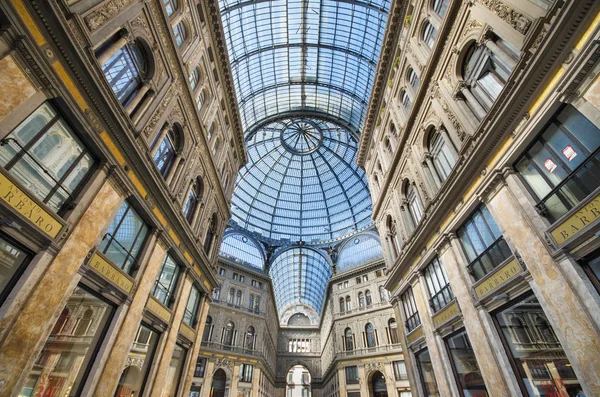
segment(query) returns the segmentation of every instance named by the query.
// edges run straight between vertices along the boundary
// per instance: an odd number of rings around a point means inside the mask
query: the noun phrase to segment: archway
[[[211,389],[211,397],[225,397],[227,389],[226,385],[227,381],[227,377],[225,371],[222,369],[218,369],[214,374]]]
[[[379,371],[377,371],[372,374],[370,385],[370,395],[373,397],[388,397],[386,383],[384,375]]]
[[[312,395],[311,386],[312,378],[309,371],[305,366],[301,365],[295,365],[290,368],[287,374],[286,381],[286,397],[311,397]]]

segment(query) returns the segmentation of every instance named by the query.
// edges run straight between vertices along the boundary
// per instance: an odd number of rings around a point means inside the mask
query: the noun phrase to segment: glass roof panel
[[[260,249],[250,238],[240,233],[227,233],[223,239],[220,249],[220,255],[233,261],[254,267],[264,271],[265,260],[263,252]]]
[[[346,243],[339,256],[339,259],[337,265],[337,271],[341,272],[367,264],[383,258],[383,252],[379,240],[374,236],[367,234],[362,234],[354,237]]]

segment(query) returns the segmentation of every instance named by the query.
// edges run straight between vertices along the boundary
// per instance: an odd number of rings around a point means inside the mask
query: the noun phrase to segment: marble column
[[[160,131],[158,136],[157,137],[154,141],[154,145],[151,149],[150,153],[151,157],[154,157],[156,153],[159,149],[161,145],[161,141],[162,142],[169,131],[169,127],[166,123]]]
[[[464,87],[459,91],[464,97],[469,106],[473,111],[478,119],[479,120],[483,119],[487,113],[485,109],[481,105],[477,99],[473,95],[468,87]]]
[[[338,374],[337,374],[339,382],[339,396],[347,396],[346,382],[345,375],[345,367],[341,367],[337,369]]]
[[[182,385],[183,395],[187,395],[191,387],[195,370],[195,366],[200,350],[203,332],[209,309],[209,299],[208,295],[204,294],[203,295],[200,302],[198,316],[198,323],[196,327],[196,339],[193,346],[188,353],[192,357],[187,372],[182,375],[183,379]],[[206,371],[205,376],[206,378]]]
[[[156,277],[164,259],[166,253],[166,249],[160,239],[154,245],[149,254],[148,262],[142,270],[143,273],[139,276],[138,286],[134,292],[131,304],[127,310],[122,326],[117,332],[117,338],[107,360],[99,380],[98,385],[94,393],[94,397],[99,397],[112,396],[115,391],[130,350],[136,335],[143,316],[143,312],[151,290],[155,282]]]
[[[138,105],[151,88],[151,83],[149,82],[145,82],[139,89],[135,95],[131,100],[125,107],[125,111],[131,116]]]
[[[96,58],[98,62],[102,67],[109,60],[119,51],[128,44],[128,36],[123,36],[113,43]]]
[[[600,395],[600,365],[598,365],[600,354],[600,334],[586,308],[570,285],[569,281],[546,247],[541,235],[530,220],[525,216],[525,212],[511,191],[519,191],[513,175],[507,176],[508,184],[500,182],[498,187],[487,198],[487,206],[507,241],[521,256],[532,278],[531,286],[555,332],[587,396]]]
[[[210,391],[213,379],[213,374],[215,371],[215,362],[210,360],[207,361],[207,362],[204,379],[204,382],[202,386],[201,397],[210,397]]]
[[[100,240],[100,234],[107,224],[112,220],[111,216],[116,208],[121,202],[121,198],[116,188],[107,179],[102,186],[90,205],[65,241],[63,246],[32,291],[15,322],[5,336],[0,347],[0,396],[8,396],[21,382],[28,373],[51,331],[66,302],[76,287],[81,277],[78,271],[90,250]]]

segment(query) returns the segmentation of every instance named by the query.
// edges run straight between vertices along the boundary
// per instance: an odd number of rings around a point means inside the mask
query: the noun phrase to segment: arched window
[[[224,331],[223,344],[223,345],[228,347],[232,346],[234,337],[235,326],[233,322],[229,321],[226,326]]]
[[[431,4],[433,11],[441,17],[443,18],[445,16],[448,6],[449,0],[432,0],[432,4]]]
[[[178,146],[178,133],[171,127],[160,142],[155,142],[155,145],[159,145],[154,155],[154,162],[158,170],[165,179],[174,164],[177,154],[176,149]]]
[[[212,122],[207,131],[207,138],[209,141],[211,140],[213,135],[214,135],[215,129],[215,122]]]
[[[430,49],[428,50],[432,50],[434,45],[437,38],[438,32],[436,28],[428,21],[424,24],[423,30],[422,37],[424,44]]]
[[[365,327],[365,328],[367,347],[371,348],[376,346],[376,340],[374,328],[372,324],[371,323],[367,323]]]
[[[506,42],[499,39],[495,41],[490,39],[484,44],[479,44],[475,43],[471,44],[467,51],[463,62],[462,71],[462,75],[466,85],[480,106],[486,111],[490,109],[506,83],[515,65],[518,52],[515,48]]]
[[[353,351],[354,349],[353,336],[352,330],[350,328],[346,328],[344,332],[345,348],[346,351]]]
[[[229,304],[233,304],[235,299],[235,290],[234,288],[230,288],[229,292],[228,299],[227,303]]]
[[[420,83],[420,80],[418,76],[412,67],[409,67],[407,75],[409,84],[415,93],[417,91]]]
[[[390,340],[391,344],[396,344],[400,343],[397,324],[396,320],[394,318],[390,318],[388,322],[388,326],[390,335]]]
[[[384,140],[384,146],[386,150],[388,153],[393,155],[394,151],[390,140],[389,137],[386,137]]]
[[[178,4],[177,0],[163,0],[163,3],[165,7],[166,12],[169,17],[173,15],[173,13],[177,10]]]
[[[359,307],[361,308],[365,306],[365,302],[364,295],[362,292],[359,292],[358,297]]]
[[[401,101],[404,108],[407,112],[409,111],[412,105],[412,102],[410,97],[406,90],[403,90],[401,93]]]
[[[415,188],[413,184],[409,184],[406,191],[406,198],[408,202],[409,212],[415,228],[419,223],[422,218],[423,214],[423,210],[422,206],[421,201]]]
[[[525,325],[523,321],[516,316],[513,316],[510,320],[510,326],[513,332],[514,337],[516,341],[516,344],[521,344],[526,345],[531,343],[531,339],[529,335]]]
[[[386,238],[389,242],[392,253],[394,261],[398,257],[401,247],[400,241],[398,237],[395,223],[389,214],[386,219],[386,229],[387,234]]]
[[[75,335],[84,336],[87,334],[92,323],[93,317],[93,312],[91,309],[87,309],[81,319],[79,321],[77,325],[77,327],[75,331]]]
[[[183,209],[183,214],[187,221],[191,224],[195,215],[197,209],[199,205],[202,195],[203,186],[202,181],[199,177],[196,181],[192,186],[189,193]]]
[[[192,91],[195,90],[198,85],[199,81],[199,71],[197,67],[193,69],[189,76],[189,80],[190,86]]]
[[[203,105],[205,102],[206,95],[205,90],[201,90],[196,100],[196,103],[198,111],[202,111],[203,109]]]
[[[178,47],[181,47],[187,36],[187,33],[185,25],[182,21],[173,27],[173,31],[174,37]]]
[[[126,38],[122,37],[102,47],[98,56],[98,60],[102,65],[102,70],[109,84],[117,98],[123,106],[128,105],[142,86],[143,82],[148,70],[148,66],[145,54],[139,42],[128,43]]]
[[[339,309],[341,313],[345,312],[345,301],[343,297],[342,296],[339,300]]]
[[[69,308],[65,307],[62,312],[53,328],[52,332],[50,333],[53,335],[58,335],[62,333],[63,329],[63,328],[69,319],[71,312]]]
[[[365,296],[366,306],[368,306],[372,305],[372,297],[369,289],[365,291]]]
[[[256,313],[260,313],[260,305],[261,297],[257,295],[255,298],[254,312]]]
[[[249,295],[249,300],[248,307],[249,311],[252,311],[254,308],[254,295],[252,294]]]
[[[346,296],[346,311],[348,312],[352,310],[351,300],[350,296]]]
[[[456,159],[453,152],[448,145],[441,133],[435,130],[430,137],[428,149],[431,155],[435,171],[441,181],[445,181],[450,173],[456,162]]]
[[[236,297],[235,305],[237,306],[241,306],[242,304],[242,292],[241,290],[237,290]]]
[[[215,237],[217,225],[218,221],[216,213],[213,213],[206,235],[204,243],[204,250],[206,254],[206,255],[210,255],[211,250],[213,245],[213,241]]]
[[[211,340],[212,332],[212,318],[211,316],[207,316],[204,329],[203,332],[202,341],[204,342],[208,342]]]
[[[388,295],[387,292],[383,286],[379,286],[380,300],[382,302],[386,302],[387,300]]]
[[[254,350],[255,332],[255,330],[253,326],[249,326],[247,330],[246,336],[245,347],[248,350]]]
[[[216,156],[220,146],[220,139],[218,136],[215,140],[212,153],[214,157],[215,156]]]

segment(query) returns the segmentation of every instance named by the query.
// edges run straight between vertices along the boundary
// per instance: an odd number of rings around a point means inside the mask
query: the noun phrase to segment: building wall
[[[597,100],[599,5],[594,2],[505,1],[448,2],[445,13],[434,10],[430,2],[399,2],[393,6],[365,130],[361,138],[358,161],[368,174],[373,201],[373,215],[383,242],[389,275],[384,287],[393,292],[394,307],[403,333],[402,340],[414,394],[457,396],[485,388],[490,396],[542,394],[575,395],[581,388],[586,395],[599,394],[600,381],[597,360],[599,306],[598,279],[590,268],[598,246],[595,224],[596,181],[576,179],[569,164],[563,175],[556,165],[588,157],[588,168],[593,164],[595,146],[587,153],[572,137],[597,136],[600,116]],[[571,137],[556,144],[556,154],[540,153],[536,171],[524,171],[524,162],[549,136],[550,123],[561,124]],[[468,224],[478,211],[489,211],[488,224],[495,225],[494,238],[471,253],[466,235],[478,225]],[[428,283],[432,263],[439,261],[452,295],[440,305],[438,291]],[[459,335],[468,339],[470,347],[462,350],[463,357],[453,355],[449,340]],[[566,179],[570,182],[540,190],[540,182],[559,174],[554,181]],[[443,142],[446,158],[453,158],[446,170],[441,164],[439,142]],[[534,352],[553,351],[555,359],[533,360]],[[566,114],[576,115],[578,122],[566,128]],[[416,313],[405,304],[412,291]],[[425,37],[429,23],[436,29],[437,35]],[[418,75],[417,84],[411,84],[409,67]],[[584,187],[575,200],[571,193]]]
[[[214,276],[218,248],[228,215],[234,174],[245,161],[245,151],[224,50],[216,45],[223,31],[211,16],[217,11],[217,3],[182,1],[170,16],[163,1],[77,0],[49,2],[12,0],[0,3],[0,81],[4,87],[0,107],[0,137],[3,141],[1,174],[2,198],[0,206],[3,273],[0,294],[0,396],[30,393],[105,396],[128,392],[129,382],[140,373],[146,396],[187,395],[208,307],[210,291],[218,284]],[[147,228],[128,261],[116,262],[113,243],[143,223]],[[162,270],[168,254],[180,273],[162,295],[155,282],[171,277]],[[165,139],[172,139],[172,150],[164,168],[155,161]],[[187,29],[186,39],[178,46],[173,27],[182,22]],[[137,213],[136,221],[115,222],[129,206]],[[201,82],[193,90],[188,75],[197,65],[200,69]],[[63,340],[80,341],[76,348],[61,348]],[[194,185],[198,194],[193,206],[186,206]],[[141,323],[152,330],[153,339],[138,331]],[[201,91],[207,99],[197,101]],[[135,47],[143,54],[137,59]],[[120,78],[131,75],[129,82]]]

